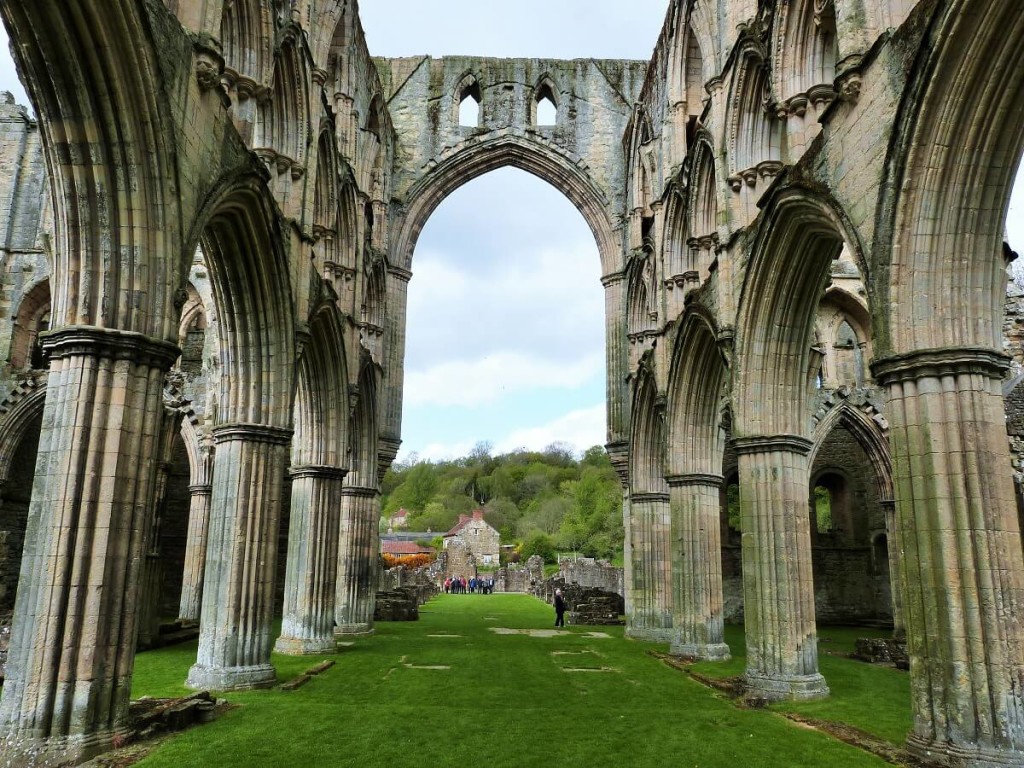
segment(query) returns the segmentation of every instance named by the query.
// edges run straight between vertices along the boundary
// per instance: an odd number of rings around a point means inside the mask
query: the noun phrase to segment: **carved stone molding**
[[[737,455],[764,453],[782,451],[804,455],[808,455],[813,447],[812,441],[800,436],[787,434],[777,435],[742,437],[734,438],[732,442],[733,448]]]
[[[142,333],[89,326],[70,326],[40,334],[43,347],[50,359],[55,360],[72,356],[91,356],[130,361],[141,364],[146,364],[167,370],[182,353],[176,344],[146,336]]]
[[[1010,365],[1010,358],[1004,354],[991,349],[979,347],[946,347],[928,349],[894,355],[874,361],[870,367],[878,384],[886,385],[919,378],[967,374],[978,374],[993,378],[1001,379]]]
[[[723,484],[724,479],[721,475],[705,473],[687,473],[689,474],[672,475],[666,476],[665,480],[670,487],[704,486],[719,487]]]
[[[347,468],[325,465],[298,465],[288,468],[289,476],[293,478],[309,477],[341,480],[346,476],[348,472]]]
[[[239,422],[219,425],[211,430],[215,443],[221,443],[236,440],[241,440],[286,445],[290,443],[293,433],[293,429],[260,424]]]
[[[655,502],[663,502],[668,503],[670,498],[668,493],[658,492],[635,492],[630,494],[630,499],[632,503]]]

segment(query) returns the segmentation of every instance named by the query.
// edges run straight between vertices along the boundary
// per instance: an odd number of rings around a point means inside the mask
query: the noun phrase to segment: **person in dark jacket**
[[[555,627],[564,627],[564,615],[566,608],[566,604],[560,589],[556,589],[554,600],[554,605],[556,616]]]

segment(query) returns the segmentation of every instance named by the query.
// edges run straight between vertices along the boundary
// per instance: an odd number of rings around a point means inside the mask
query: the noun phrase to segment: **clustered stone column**
[[[208,537],[210,505],[213,485],[208,483],[190,484],[190,506],[186,545],[182,588],[179,611],[179,619],[188,622],[199,622],[201,614],[203,583]]]
[[[378,566],[378,525],[380,504],[378,489],[366,487],[349,486],[342,489],[341,521],[339,537],[337,589],[335,612],[336,633],[344,635],[370,633],[373,629],[373,616]]]
[[[276,682],[276,673],[270,662],[271,640],[282,486],[292,430],[265,425],[243,423],[218,426],[213,432],[217,462],[212,493],[207,554],[203,591],[199,651],[186,683],[192,689],[235,690],[268,686]]]
[[[794,435],[739,437],[733,441],[739,464],[745,628],[747,648],[746,682],[752,695],[770,700],[786,698],[807,699],[825,696],[830,692],[818,668],[808,498],[810,441]]]
[[[6,677],[0,707],[0,755],[17,765],[79,761],[108,747],[127,730],[129,700],[137,631],[139,598],[161,442],[164,375],[180,352],[174,345],[135,333],[92,327],[68,327],[47,335],[43,343],[50,356],[50,372]]]
[[[687,474],[668,477],[672,526],[672,561],[674,565],[675,595],[671,654],[709,660],[724,660],[730,658],[730,651],[724,640],[723,598],[721,556],[720,502],[721,476],[705,474]]]
[[[338,467],[306,465],[291,468],[292,497],[283,610],[282,633],[274,647],[277,652],[296,655],[332,652],[337,648],[334,633],[340,515],[342,486],[346,470]]]
[[[630,545],[627,561],[632,577],[627,581],[626,598],[627,623],[626,635],[638,639],[670,643],[672,638],[673,568],[671,557],[671,541],[672,531],[668,493],[650,493],[631,493],[629,503],[629,525],[627,529]]]
[[[155,492],[151,503],[152,513],[152,520],[143,573],[143,580],[139,603],[139,630],[137,644],[138,650],[151,649],[158,642],[160,626],[160,600],[163,583],[163,567],[161,547],[161,533],[167,484],[170,472],[170,464],[162,461],[159,467]]]
[[[888,547],[887,546],[890,587],[892,598],[893,635],[895,639],[905,639],[905,626],[903,617],[902,596],[904,591],[902,571],[903,567],[901,552],[903,548],[901,542],[895,514],[895,501],[890,499],[881,499],[880,504],[884,512]]]
[[[609,441],[613,444],[625,446],[628,432],[626,412],[626,395],[628,390],[625,384],[628,365],[628,347],[625,305],[625,273],[617,272],[603,276],[601,281],[605,291],[606,352],[608,429]]]
[[[877,361],[872,368],[876,378],[888,391],[896,502],[896,522],[905,570],[903,608],[908,645],[914,723],[908,746],[912,751],[950,765],[1015,766],[1024,765],[1024,561],[1012,482],[1000,380],[1009,360],[991,350],[951,348],[916,352]]]
[[[196,465],[191,468],[193,473],[189,487],[190,503],[181,595],[178,619],[184,622],[200,622],[203,584],[208,538],[210,508],[214,462],[214,452],[210,436],[204,434],[200,439]]]

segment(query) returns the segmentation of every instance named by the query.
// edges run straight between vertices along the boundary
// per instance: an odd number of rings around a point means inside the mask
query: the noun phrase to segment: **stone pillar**
[[[4,760],[17,764],[49,765],[63,761],[76,762],[105,749],[128,731],[128,707],[138,626],[138,601],[160,450],[159,434],[164,420],[163,376],[179,353],[174,345],[135,333],[92,327],[68,327],[47,335],[44,341],[51,362],[20,582],[0,712],[0,741]]]
[[[380,433],[385,439],[395,443],[396,449],[400,442],[402,415],[407,316],[408,285],[412,275],[409,271],[395,267],[389,267],[387,281],[387,316],[384,343],[384,379],[380,401],[381,420]]]
[[[158,641],[161,616],[160,601],[163,584],[163,566],[161,554],[161,531],[166,489],[171,466],[166,462],[161,462],[151,506],[153,513],[151,528],[143,572],[142,588],[139,603],[139,629],[137,643],[137,650],[145,650],[153,648]]]
[[[673,550],[671,556],[675,579],[672,654],[700,659],[723,660],[730,658],[730,650],[724,641],[723,596],[721,558],[720,499],[723,477],[709,474],[687,474],[668,477]]]
[[[902,559],[902,547],[896,522],[894,500],[884,499],[880,501],[885,517],[886,531],[888,547],[888,559],[893,621],[893,638],[898,639],[905,639],[905,624],[903,618],[902,595],[905,588],[902,581],[901,570],[903,566]]]
[[[739,466],[745,623],[747,650],[746,682],[752,695],[766,699],[807,699],[823,697],[830,692],[818,669],[808,498],[810,440],[791,435],[735,438],[734,444]]]
[[[347,470],[335,467],[310,465],[291,468],[292,495],[287,564],[283,610],[282,633],[275,646],[276,652],[294,655],[329,653],[337,650],[334,635],[338,543],[342,484]]]
[[[203,583],[208,537],[210,506],[213,485],[202,483],[189,485],[190,506],[181,597],[179,611],[179,619],[186,622],[199,622],[201,614]]]
[[[907,746],[915,753],[952,766],[1018,766],[1024,764],[1024,563],[1009,461],[1001,383],[1009,359],[988,349],[952,348],[914,352],[877,361],[872,368],[876,378],[887,390],[896,501],[896,529],[902,556],[903,613],[908,644],[914,724]]]
[[[242,423],[218,426],[213,432],[217,462],[212,493],[202,604],[199,651],[186,683],[192,689],[235,690],[269,686],[277,680],[270,658],[281,496],[291,430],[263,425]]]
[[[629,556],[625,563],[631,574],[626,591],[626,636],[637,639],[669,643],[673,638],[673,578],[671,554],[672,546],[672,530],[669,507],[669,495],[664,493],[634,493],[630,497],[628,534],[630,539]]]
[[[606,382],[608,425],[608,441],[612,444],[625,443],[628,439],[628,422],[627,415],[628,388],[626,382],[629,355],[626,322],[625,299],[625,274],[620,271],[602,277],[602,284],[605,290],[606,356]]]
[[[378,554],[377,550],[379,509],[379,494],[376,488],[349,486],[342,489],[341,520],[339,537],[338,560],[337,593],[335,612],[336,633],[344,635],[369,633],[373,631],[373,617],[378,566]]]

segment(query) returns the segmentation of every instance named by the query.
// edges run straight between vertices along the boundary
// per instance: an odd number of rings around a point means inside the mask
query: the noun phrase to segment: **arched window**
[[[834,530],[834,525],[832,509],[832,495],[831,491],[828,487],[821,485],[817,485],[814,489],[814,506],[813,511],[815,522],[815,531],[819,534],[831,534]]]
[[[855,386],[860,386],[863,382],[863,357],[858,338],[850,323],[844,320],[839,325],[834,345],[835,355],[835,369],[836,377],[839,383]]]
[[[479,84],[474,80],[470,80],[461,88],[459,96],[459,125],[463,127],[478,127],[480,119],[480,106],[482,99]]]
[[[544,82],[537,88],[535,97],[536,103],[535,107],[536,121],[537,126],[551,127],[557,125],[557,103],[554,97],[554,93],[550,83]]]
[[[27,367],[38,370],[46,367],[39,336],[50,328],[50,306],[51,298],[49,280],[44,280],[27,291],[19,307],[15,319],[9,360],[13,369],[23,369]]]

